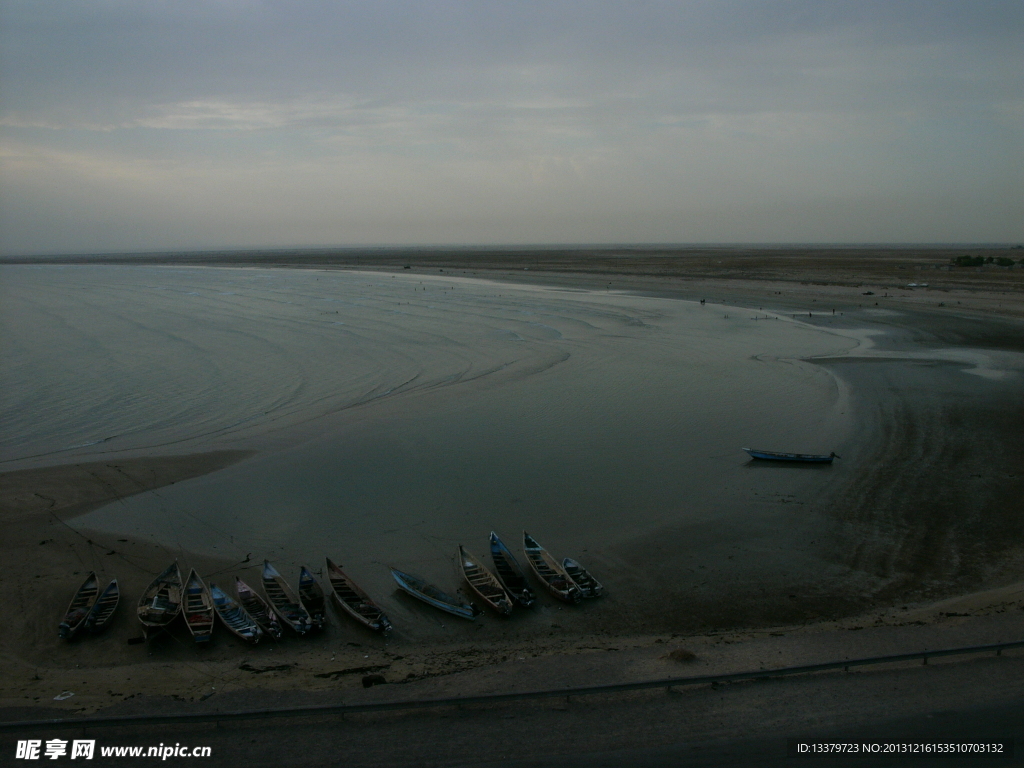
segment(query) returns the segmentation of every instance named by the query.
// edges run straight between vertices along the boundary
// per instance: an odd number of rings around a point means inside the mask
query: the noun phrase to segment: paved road
[[[167,765],[242,766],[427,766],[505,765],[525,768],[603,766],[839,766],[843,768],[867,765],[1024,765],[1024,655],[959,659],[941,664],[892,666],[686,689],[668,695],[664,690],[496,705],[331,717],[255,720],[227,724],[171,725],[34,733],[0,735],[0,765],[29,765],[13,759],[17,738],[96,738],[98,746],[178,744],[212,746],[213,757],[201,760],[169,759]],[[830,758],[820,759],[787,757],[787,738],[850,742],[1018,740],[1021,756],[1013,759]],[[90,765],[128,765],[139,760],[95,758]],[[260,706],[257,691],[249,706]]]

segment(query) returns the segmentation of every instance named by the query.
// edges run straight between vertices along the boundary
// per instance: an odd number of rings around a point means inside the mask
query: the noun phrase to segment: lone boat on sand
[[[211,641],[214,622],[214,604],[210,591],[194,569],[191,569],[186,583],[183,610],[187,625],[196,643],[204,643]]]
[[[551,594],[558,599],[570,603],[578,603],[582,598],[582,592],[565,570],[536,540],[524,531],[524,552],[531,567],[536,575],[548,589]]]
[[[337,605],[349,615],[358,622],[372,630],[387,633],[392,628],[389,620],[381,608],[375,604],[367,594],[346,575],[344,571],[328,557],[326,561],[329,581],[332,589],[332,594]]]
[[[460,599],[445,592],[421,578],[401,571],[392,566],[391,571],[394,578],[400,588],[412,596],[443,611],[471,620],[482,612],[471,604],[463,603]]]
[[[269,604],[241,579],[236,577],[236,591],[240,604],[257,623],[264,632],[275,639],[280,639],[282,635],[282,629],[280,621]]]
[[[98,582],[95,572],[90,572],[84,582],[78,589],[68,607],[62,621],[59,626],[59,637],[65,639],[70,639],[84,626],[85,622],[96,602],[98,597]]]
[[[493,530],[490,534],[490,545],[492,558],[497,576],[506,590],[521,607],[530,607],[535,601],[536,597],[530,586],[525,573],[512,553]]]
[[[119,603],[120,592],[118,582],[115,577],[108,585],[100,595],[85,621],[85,628],[92,633],[98,633],[106,627],[113,615]]]
[[[148,586],[137,604],[137,615],[143,626],[144,636],[148,638],[164,629],[182,612],[182,577],[176,560]]]
[[[599,582],[576,560],[569,558],[564,558],[562,562],[562,566],[575,584],[579,587],[584,598],[595,598],[601,596],[604,591],[603,585]]]
[[[306,566],[301,566],[299,580],[299,595],[302,605],[310,615],[313,629],[322,630],[326,624],[326,604],[324,591],[319,583]]]
[[[262,636],[263,632],[259,625],[251,615],[246,611],[242,605],[215,584],[210,583],[210,592],[217,615],[228,629],[237,636],[248,642],[256,644]]]
[[[496,576],[485,567],[480,559],[470,554],[460,545],[458,551],[461,569],[468,584],[481,598],[488,606],[500,614],[506,616],[511,613],[514,603]]]
[[[743,448],[753,459],[775,461],[791,462],[814,463],[824,463],[831,464],[835,458],[842,458],[833,452],[827,455],[804,454],[792,453],[784,453]]]
[[[264,561],[264,565],[262,579],[265,592],[270,603],[274,610],[283,622],[301,635],[305,634],[313,628],[312,618],[303,606],[299,598],[293,591],[282,576],[268,561]]]

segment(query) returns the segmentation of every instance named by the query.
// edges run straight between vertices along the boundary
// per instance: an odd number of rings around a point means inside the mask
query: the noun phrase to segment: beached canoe
[[[783,453],[743,448],[753,459],[773,461],[813,463],[826,463],[831,464],[835,458],[842,458],[833,452],[827,455],[804,454],[792,453]]]
[[[321,630],[326,626],[326,603],[323,589],[315,577],[306,566],[301,566],[300,571],[298,592],[301,603],[311,617],[312,629]]]
[[[257,623],[266,634],[275,639],[280,639],[283,633],[281,623],[271,606],[241,579],[236,577],[236,591],[239,602],[246,611]]]
[[[272,607],[284,624],[288,626],[301,635],[305,634],[311,630],[313,626],[312,619],[297,596],[281,575],[268,561],[264,561],[262,580],[265,593]]]
[[[344,571],[329,558],[326,559],[328,578],[336,604],[356,621],[372,630],[386,633],[390,631],[392,627],[387,617],[381,608],[375,604],[367,594],[346,575]]]
[[[60,639],[71,639],[83,627],[88,616],[97,601],[99,592],[97,578],[95,572],[90,572],[73,597],[58,628]]]
[[[482,612],[474,606],[463,602],[458,598],[447,593],[435,586],[416,576],[401,571],[392,567],[391,572],[399,587],[412,596],[443,611],[471,620]]]
[[[141,597],[137,606],[137,615],[143,626],[144,635],[148,638],[166,628],[182,611],[182,577],[176,560],[149,585]]]
[[[182,610],[188,627],[196,643],[205,643],[211,641],[214,622],[215,609],[210,591],[195,570],[191,569],[185,585],[185,596]]]
[[[561,565],[532,537],[524,530],[524,551],[527,560],[535,574],[548,589],[551,594],[558,599],[570,603],[578,603],[582,598],[582,593],[580,589],[572,580]]]
[[[253,644],[257,643],[263,634],[259,625],[251,615],[246,611],[242,605],[215,584],[210,583],[210,592],[216,613],[219,618],[230,631],[242,639]]]
[[[525,573],[512,553],[504,544],[497,534],[493,530],[490,534],[490,546],[492,558],[497,576],[508,593],[521,607],[530,607],[535,601],[536,597],[530,586]]]
[[[603,585],[599,582],[576,560],[569,558],[564,558],[562,562],[562,566],[575,584],[579,587],[584,598],[595,598],[601,596],[604,591]]]
[[[515,603],[496,576],[484,566],[482,560],[470,554],[460,544],[458,552],[461,569],[466,580],[469,585],[485,603],[489,607],[502,615],[509,616]]]
[[[119,603],[120,592],[118,582],[115,577],[107,586],[100,595],[85,621],[85,626],[88,631],[95,633],[102,631],[109,623]]]

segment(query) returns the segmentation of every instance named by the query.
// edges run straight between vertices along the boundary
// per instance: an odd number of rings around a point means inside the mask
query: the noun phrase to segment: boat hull
[[[513,608],[514,600],[506,591],[500,581],[485,567],[480,559],[466,552],[464,548],[460,545],[458,553],[464,578],[469,586],[484,602],[488,607],[503,616],[508,616]]]
[[[256,644],[261,639],[263,632],[259,625],[240,603],[214,584],[210,583],[210,591],[217,617],[234,634],[249,643]]]
[[[496,575],[504,588],[521,607],[531,607],[537,598],[530,587],[525,573],[512,553],[493,530],[490,535],[490,545],[492,558],[495,568]]]
[[[392,627],[386,615],[359,586],[348,577],[340,567],[328,558],[326,558],[328,579],[332,589],[331,593],[336,605],[348,615],[364,626],[374,631],[386,633],[390,631]]]
[[[749,454],[753,459],[770,461],[804,463],[831,464],[835,458],[839,458],[834,452],[827,455],[801,454],[793,453],[783,453],[745,448],[743,450]]]
[[[208,643],[212,638],[212,634],[215,618],[215,610],[211,592],[193,568],[186,583],[184,604],[182,609],[189,629],[196,643]]]
[[[147,639],[164,630],[180,615],[182,608],[182,577],[176,561],[154,580],[143,594],[137,606],[137,614]]]
[[[473,606],[462,602],[456,598],[444,592],[435,586],[416,576],[391,568],[392,575],[399,587],[413,597],[443,611],[472,621],[481,612]]]
[[[304,635],[313,628],[312,618],[302,605],[300,600],[281,575],[269,562],[265,560],[262,579],[265,593],[272,608],[284,624],[290,627],[300,635]]]
[[[264,633],[275,639],[280,639],[283,633],[281,624],[276,614],[268,603],[262,598],[248,585],[236,576],[236,593],[240,604],[258,624]]]
[[[582,598],[582,593],[580,589],[557,561],[527,533],[524,531],[524,554],[534,573],[554,597],[564,602],[572,604],[578,603]]]
[[[76,592],[67,609],[58,630],[60,639],[71,639],[83,628],[99,597],[98,581],[95,573],[90,572],[85,580]]]
[[[115,577],[108,585],[101,594],[86,620],[85,625],[87,630],[92,633],[97,633],[103,630],[110,622],[119,604],[120,592],[118,582]]]
[[[563,568],[572,580],[580,589],[583,598],[594,598],[602,596],[604,593],[603,585],[599,582],[578,562],[570,558],[564,558],[562,562]]]

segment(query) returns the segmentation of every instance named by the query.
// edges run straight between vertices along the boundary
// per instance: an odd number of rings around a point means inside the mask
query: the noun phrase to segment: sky
[[[980,0],[733,0],[517,2],[343,2],[0,0],[0,254],[92,253],[265,247],[452,244],[1022,242],[1024,238],[1024,2]]]

